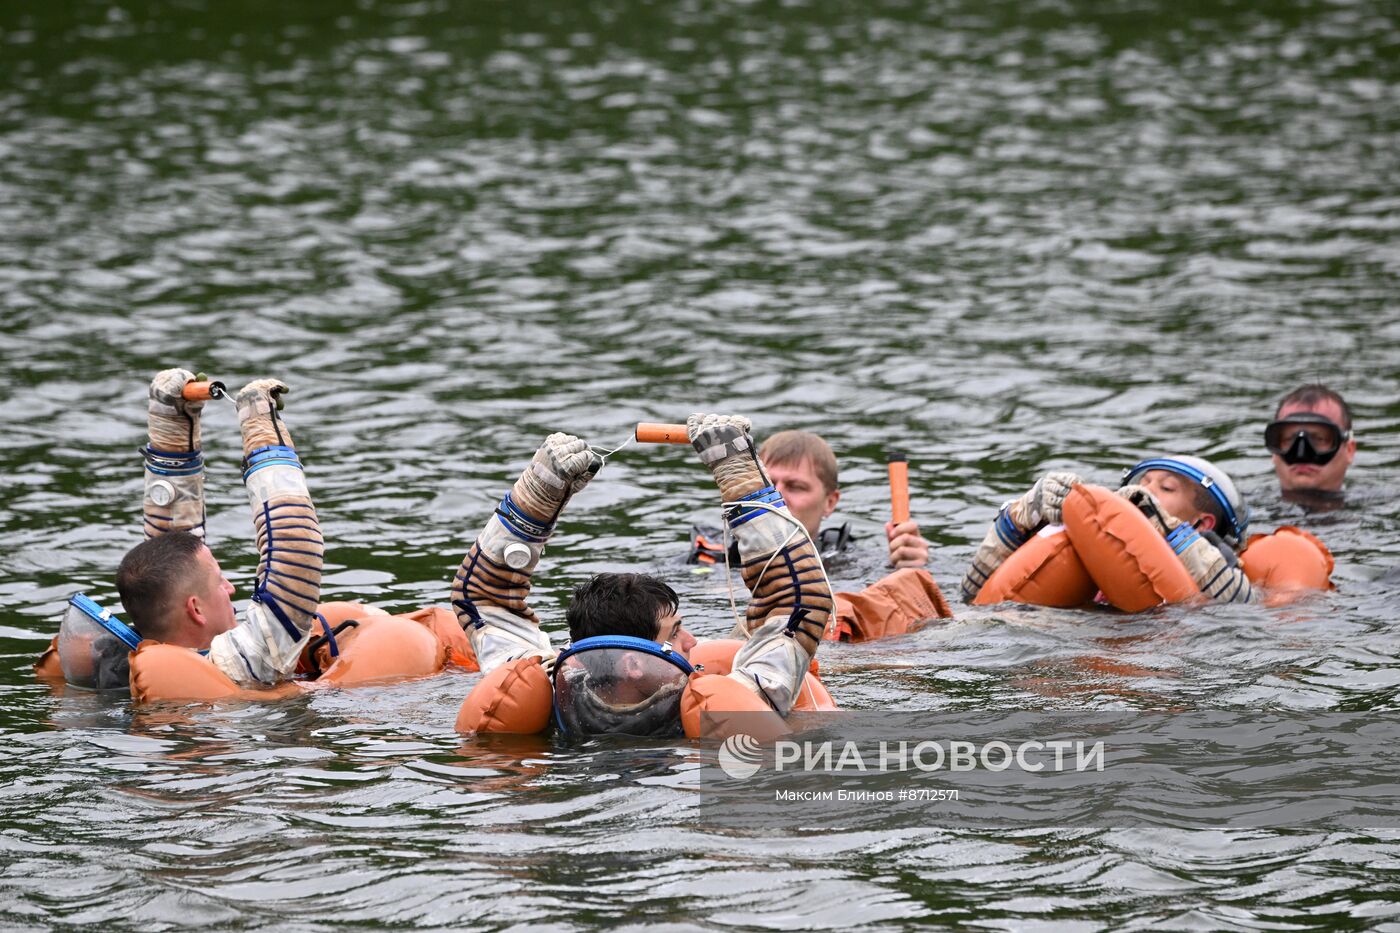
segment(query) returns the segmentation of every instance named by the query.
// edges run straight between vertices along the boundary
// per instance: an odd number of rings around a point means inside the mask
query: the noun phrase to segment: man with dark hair
[[[782,716],[787,714],[795,701],[833,605],[831,593],[814,547],[786,506],[754,453],[747,418],[693,414],[687,422],[688,437],[718,484],[727,521],[739,543],[743,578],[752,596],[739,632],[746,639],[728,675]],[[642,574],[600,574],[579,588],[567,613],[573,644],[553,677],[555,722],[571,733],[679,734],[679,699],[689,668],[686,657],[696,640],[683,628],[675,592],[661,581]],[[601,458],[576,436],[552,434],[505,497],[465,557],[453,583],[452,601],[484,674],[519,657],[555,658],[555,650],[526,601],[535,567],[565,505],[601,468]],[[597,650],[578,653],[584,640],[597,644]]]
[[[1270,452],[1281,490],[1287,497],[1298,496],[1306,498],[1340,498],[1348,468],[1354,460],[1357,444],[1352,431],[1352,416],[1349,406],[1340,394],[1322,384],[1314,383],[1301,386],[1284,397],[1277,407],[1274,419],[1265,429],[1265,443]]]
[[[161,371],[150,384],[148,408],[149,445],[144,449],[146,476],[143,516],[147,539],[127,553],[118,570],[117,589],[137,637],[189,648],[207,656],[208,661],[239,685],[268,686],[290,677],[315,624],[323,559],[323,544],[318,522],[290,434],[278,413],[286,386],[269,378],[249,383],[236,397],[244,450],[244,478],[251,504],[260,557],[252,602],[241,624],[230,599],[234,591],[204,540],[203,462],[199,435],[203,402],[185,400],[184,389],[195,378],[186,370]],[[59,657],[69,681],[113,687],[125,684],[126,650],[113,645],[111,615],[83,599],[92,608],[84,612],[76,596],[59,634]]]
[[[621,635],[672,643],[684,657],[696,641],[683,627],[679,611],[679,597],[671,587],[656,577],[634,573],[601,573],[574,589],[566,615],[571,641],[577,642],[589,637]]]

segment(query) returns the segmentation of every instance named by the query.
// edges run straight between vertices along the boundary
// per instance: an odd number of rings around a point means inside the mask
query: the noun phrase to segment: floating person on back
[[[1331,555],[1317,537],[1287,526],[1272,534],[1245,538],[1250,514],[1229,476],[1204,459],[1181,455],[1144,460],[1127,470],[1117,493],[1084,484],[1076,473],[1047,473],[1024,495],[1005,504],[974,557],[962,587],[965,601],[982,605],[1009,600],[1041,605],[1068,607],[1084,605],[1095,599],[1129,612],[1141,611],[1159,604],[1201,598],[1238,603],[1288,600],[1305,590],[1330,588]]]
[[[297,692],[306,684],[346,686],[440,672],[448,660],[472,669],[468,643],[451,613],[439,607],[400,617],[356,603],[319,604],[324,548],[319,523],[290,433],[278,412],[287,386],[270,378],[249,383],[235,398],[243,440],[243,476],[250,500],[259,556],[256,585],[243,621],[238,620],[231,598],[234,590],[205,542],[204,464],[201,446],[202,388],[185,369],[159,372],[149,389],[143,518],[146,538],[122,559],[116,584],[130,626],[82,594],[73,596],[53,645],[35,667],[42,679],[106,690],[129,690],[137,700],[271,699]]]
[[[269,378],[247,384],[235,398],[243,441],[244,471],[260,555],[256,586],[245,619],[239,623],[231,598],[234,591],[205,542],[204,467],[201,445],[202,400],[186,400],[185,387],[195,379],[187,370],[161,371],[150,384],[143,516],[146,538],[122,559],[116,582],[131,628],[86,599],[75,597],[64,620],[55,648],[67,682],[106,689],[126,688],[129,676],[128,655],[142,641],[188,650],[236,684],[257,687],[275,686],[290,677],[316,623],[324,550],[319,524],[290,433],[277,412],[286,386]]]
[[[728,673],[694,677],[689,657],[697,649],[695,639],[683,628],[677,596],[662,580],[638,574],[599,574],[577,589],[567,613],[572,644],[558,656],[527,602],[533,573],[566,503],[591,480],[603,462],[580,438],[560,433],[550,435],[491,517],[463,561],[453,586],[453,604],[486,676],[465,699],[456,725],[461,732],[538,732],[552,720],[567,734],[698,735],[701,712],[756,712],[785,716],[814,687],[808,672],[832,607],[831,593],[813,542],[787,507],[753,451],[747,418],[692,414],[685,433],[718,483],[728,525],[738,541],[744,582],[752,594],[742,625],[744,637]]]

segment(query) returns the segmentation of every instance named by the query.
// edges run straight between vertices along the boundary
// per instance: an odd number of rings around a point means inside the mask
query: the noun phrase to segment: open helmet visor
[[[97,670],[96,652],[105,639],[115,638],[124,643],[129,650],[135,650],[142,637],[125,623],[84,594],[78,593],[70,598],[60,628],[57,643],[58,656],[66,683],[90,688],[96,686]]]

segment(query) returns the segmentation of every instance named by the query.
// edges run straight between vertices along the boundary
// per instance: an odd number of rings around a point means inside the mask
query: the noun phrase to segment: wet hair
[[[129,551],[119,566],[116,583],[122,605],[134,628],[145,637],[159,639],[164,636],[163,624],[168,611],[187,595],[197,568],[197,556],[204,543],[202,539],[188,532],[177,531],[146,540]]]
[[[1319,402],[1330,401],[1336,403],[1342,412],[1343,422],[1341,426],[1344,431],[1350,431],[1352,427],[1352,414],[1348,404],[1340,394],[1320,383],[1310,383],[1293,390],[1278,403],[1275,413],[1275,420],[1279,419],[1279,413],[1288,405],[1316,406]]]
[[[673,589],[658,578],[649,575],[630,573],[602,573],[576,588],[566,614],[571,640],[576,642],[585,638],[606,635],[630,636],[650,640],[656,640],[660,618],[678,611],[679,597]]]
[[[759,459],[766,464],[795,466],[806,460],[810,461],[817,477],[827,494],[836,490],[838,471],[836,457],[830,445],[818,435],[811,432],[796,430],[789,430],[776,433],[767,438],[760,448]]]

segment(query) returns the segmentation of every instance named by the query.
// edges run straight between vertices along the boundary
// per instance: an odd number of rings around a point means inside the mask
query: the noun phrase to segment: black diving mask
[[[1324,465],[1332,460],[1345,442],[1350,439],[1351,433],[1324,416],[1313,413],[1296,413],[1270,423],[1265,430],[1265,444],[1268,450],[1277,455],[1288,464],[1301,464]]]

